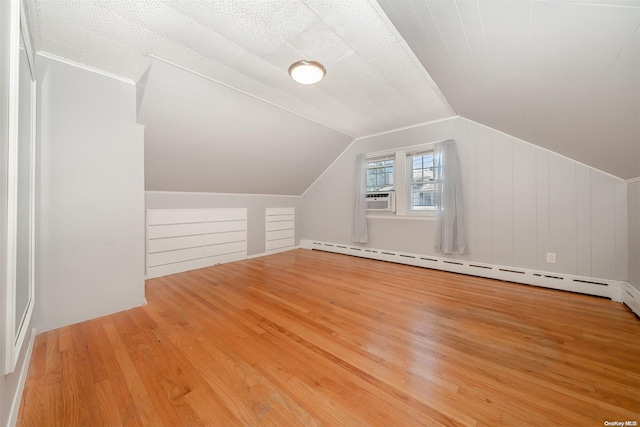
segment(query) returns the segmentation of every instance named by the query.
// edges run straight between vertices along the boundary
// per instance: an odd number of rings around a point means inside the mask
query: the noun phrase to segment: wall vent
[[[585,283],[593,284],[603,286],[610,286],[606,283],[598,282],[579,279],[573,279],[574,282]]]
[[[469,264],[469,267],[478,268],[487,269],[491,270],[492,268],[493,267],[479,265],[475,264]]]
[[[500,268],[499,271],[502,271],[511,273],[522,274],[526,274],[522,271],[518,271],[516,270],[506,269]]]

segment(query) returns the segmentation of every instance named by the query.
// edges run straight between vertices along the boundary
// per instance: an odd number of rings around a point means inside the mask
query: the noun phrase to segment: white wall
[[[40,89],[39,105],[40,167],[40,208],[38,213],[40,236],[37,257],[37,274],[40,286],[36,293],[35,323],[39,332],[56,328],[144,304],[144,189],[143,128],[135,123],[136,92],[135,86],[38,55],[37,66]]]
[[[640,291],[640,181],[628,182],[628,207],[629,229],[629,253],[628,264],[629,268],[628,277],[628,281]]]
[[[353,206],[353,169],[356,155],[452,138],[458,143],[468,216],[467,227],[469,254],[456,257],[480,262],[607,279],[627,280],[627,213],[626,182],[561,156],[463,118],[448,120],[372,137],[356,140],[303,196],[301,238],[340,243],[350,243]],[[364,246],[436,256],[433,246],[433,220],[369,219],[369,243]],[[546,252],[556,252],[557,264],[546,264]]]
[[[229,194],[248,193],[290,195],[300,195],[353,139],[352,137],[241,91],[163,61],[152,60],[146,79],[139,87],[144,90],[138,112],[138,123],[145,125],[145,183],[148,190],[228,193]]]
[[[374,152],[420,144],[453,137],[453,125],[455,118],[428,125],[410,128],[400,132],[388,133],[379,136],[355,140],[302,196],[302,225],[300,238],[339,243],[350,243],[354,204],[353,192],[355,156],[360,153]],[[431,221],[376,219],[368,219],[369,229],[369,247],[425,254],[433,252],[433,225]],[[416,236],[425,236],[424,240]]]
[[[266,208],[279,207],[296,207],[296,232],[295,245],[299,244],[300,213],[301,197],[295,196],[227,194],[204,193],[166,192],[146,191],[146,209],[197,209],[220,208],[248,208],[247,228],[247,252],[248,256],[261,254],[265,253],[266,239],[265,214]]]

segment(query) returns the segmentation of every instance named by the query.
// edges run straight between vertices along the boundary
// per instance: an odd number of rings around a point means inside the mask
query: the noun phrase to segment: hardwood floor
[[[605,421],[640,421],[640,322],[624,305],[604,299],[334,254],[300,250],[178,274],[146,282],[148,305],[37,335],[18,422],[18,426],[132,426],[242,425],[415,426],[603,426]]]

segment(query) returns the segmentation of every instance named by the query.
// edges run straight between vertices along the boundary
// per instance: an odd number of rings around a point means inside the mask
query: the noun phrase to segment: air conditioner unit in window
[[[390,192],[367,192],[366,197],[366,205],[368,211],[386,211],[395,212],[395,196],[394,192]]]

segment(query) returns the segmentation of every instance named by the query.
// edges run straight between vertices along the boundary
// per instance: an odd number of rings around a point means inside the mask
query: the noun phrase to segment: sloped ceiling
[[[255,156],[246,129],[256,123],[248,117],[229,119],[237,128],[208,126],[216,122],[186,125],[168,116],[174,94],[182,85],[196,86],[186,72],[152,70],[148,79],[158,82],[170,75],[173,80],[146,86],[139,119],[146,124],[147,182],[154,189],[181,189],[186,191],[298,193],[336,157],[345,140],[458,114],[562,154],[622,178],[640,177],[640,91],[639,52],[640,0],[378,0],[154,0],[29,0],[36,50],[136,81],[154,57],[199,74],[208,90],[191,92],[195,105],[211,106],[203,94],[225,92],[226,106],[251,104],[254,113],[277,105],[282,111],[273,115],[293,122],[296,132],[282,132],[280,127],[264,126],[259,139],[272,151],[285,152],[289,165],[265,187],[241,185],[246,170],[228,171],[227,185],[205,173],[224,149],[245,157],[258,176],[267,177],[280,171]],[[290,64],[301,59],[315,59],[327,66],[327,78],[315,86],[301,86],[292,82],[286,72]],[[315,150],[294,150],[301,134],[317,126],[332,137],[315,143]],[[300,181],[300,186],[287,185],[277,189],[282,181]],[[310,166],[296,170],[293,164]]]
[[[145,185],[147,190],[186,191],[257,194],[302,194],[354,138],[271,104],[175,66],[155,60],[143,80],[144,88],[140,92],[138,122],[145,125]]]
[[[380,5],[437,84],[458,114],[622,178],[640,177],[640,1],[636,0],[541,0],[515,1],[505,0],[453,1],[431,0],[379,0]]]
[[[139,122],[145,125],[145,168],[147,189],[247,193],[300,194],[323,172],[353,138],[455,115],[426,71],[413,57],[377,5],[365,0],[332,1],[320,0],[30,0],[36,50],[137,82],[152,58],[175,64],[185,70],[170,70],[156,60],[143,91]],[[315,86],[302,86],[292,81],[287,72],[290,64],[303,59],[318,60],[328,69],[324,80]],[[217,105],[216,96],[225,100]]]
[[[96,0],[33,0],[36,49],[131,80],[137,81],[149,55],[162,59],[267,101],[351,136],[356,137],[453,115],[452,111],[422,66],[408,54],[396,36],[368,0],[329,1],[324,0]],[[292,81],[287,72],[290,64],[303,59],[320,61],[327,69],[326,79],[314,86],[302,86]]]

